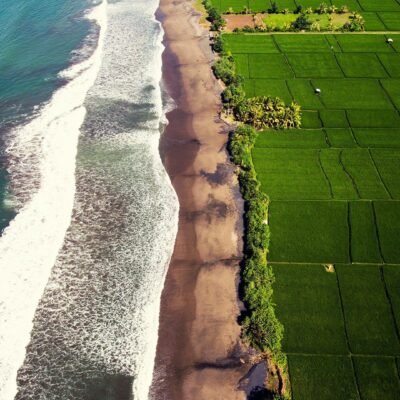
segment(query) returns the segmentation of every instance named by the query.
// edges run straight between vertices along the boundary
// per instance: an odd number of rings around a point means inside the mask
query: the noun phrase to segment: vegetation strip
[[[242,85],[243,79],[236,71],[235,61],[231,55],[224,51],[224,44],[219,34],[213,42],[213,50],[219,53],[220,57],[213,66],[214,75],[223,81],[226,87],[222,94],[223,103],[227,114],[232,116],[237,121],[243,123],[231,133],[228,149],[236,166],[241,191],[245,204],[244,222],[245,226],[244,249],[244,256],[242,274],[243,301],[246,305],[246,314],[242,321],[243,337],[250,345],[258,349],[268,357],[269,366],[271,371],[271,363],[277,369],[278,381],[272,383],[268,389],[273,392],[275,399],[289,399],[291,395],[288,379],[286,356],[282,353],[281,342],[283,335],[283,328],[276,317],[272,297],[272,286],[274,279],[272,269],[267,263],[267,257],[269,241],[268,210],[269,197],[260,191],[252,159],[251,153],[258,136],[256,129],[300,127],[301,121],[300,107],[293,101],[288,107],[280,98],[262,96],[247,99]],[[203,4],[207,11],[212,30],[219,30],[223,25],[222,18],[209,2],[205,0]]]
[[[280,338],[280,353],[288,354],[288,364],[293,395],[296,400],[310,399],[327,400],[342,398],[359,400],[360,396],[370,399],[397,398],[400,393],[400,383],[395,359],[400,356],[400,344],[396,327],[400,319],[400,274],[398,270],[400,251],[397,243],[400,232],[400,180],[397,172],[400,166],[400,104],[399,35],[344,34],[304,35],[287,34],[283,35],[246,33],[242,34],[224,34],[214,43],[221,47],[221,55],[230,57],[230,68],[234,73],[234,90],[223,92],[228,115],[245,120],[237,105],[265,107],[265,100],[281,96],[288,105],[293,99],[302,105],[302,129],[275,131],[264,125],[265,118],[249,116],[252,125],[267,132],[241,132],[232,134],[231,146],[244,144],[246,148],[237,158],[239,179],[248,179],[250,189],[263,199],[269,200],[266,215],[273,232],[268,244],[260,249],[269,249],[266,280],[274,287],[265,297],[277,303],[273,310],[276,320],[285,327],[285,335]],[[257,339],[265,340],[260,332],[250,330],[252,311],[250,305],[244,332],[258,347]],[[373,11],[399,3],[389,0],[377,5],[366,0],[360,0],[363,7],[368,3]],[[243,278],[245,288],[251,285],[256,269],[250,268],[250,279]],[[263,298],[257,298],[257,289],[254,300],[251,304],[261,308]],[[343,315],[335,302],[338,298],[342,301]],[[261,229],[246,221],[246,229]],[[348,343],[343,344],[344,329],[348,334]],[[371,362],[359,363],[359,359],[371,358]],[[379,374],[378,366],[382,366],[386,373]],[[383,262],[398,264],[391,268]],[[257,325],[261,318],[254,313]],[[384,271],[382,280],[377,271]],[[329,365],[325,363],[328,357],[332,358]],[[257,101],[251,100],[254,96],[260,96]],[[250,247],[250,259],[254,256]]]

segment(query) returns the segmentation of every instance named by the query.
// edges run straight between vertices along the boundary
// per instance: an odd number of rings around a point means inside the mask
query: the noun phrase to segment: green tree
[[[293,30],[298,31],[305,30],[309,30],[311,26],[311,23],[307,16],[305,14],[301,14],[291,25]]]
[[[271,7],[268,11],[269,13],[274,14],[278,14],[279,12],[278,6],[276,2],[273,2],[271,3]]]

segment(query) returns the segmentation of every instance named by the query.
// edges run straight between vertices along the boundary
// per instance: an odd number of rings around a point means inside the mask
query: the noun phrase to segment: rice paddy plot
[[[228,50],[235,54],[236,53],[256,53],[260,54],[265,53],[279,53],[272,36],[268,35],[248,34],[223,34],[222,38]]]
[[[390,301],[392,308],[393,314],[396,322],[397,332],[399,332],[400,326],[400,267],[397,265],[385,265],[383,267],[384,279],[389,296]]]
[[[398,400],[400,397],[400,384],[395,358],[363,357],[353,357],[354,365],[361,398],[364,400]]]
[[[287,83],[289,90],[292,95],[293,99],[299,104],[300,104],[303,110],[317,110],[325,108],[321,101],[320,97],[315,94],[315,89],[312,85],[310,80],[302,79],[297,79],[295,80],[288,80]]]
[[[338,7],[347,6],[350,11],[357,11],[361,9],[360,5],[357,0],[332,0],[331,3]]]
[[[391,373],[395,357],[400,355],[399,333],[400,315],[400,172],[400,35],[390,35],[394,40],[393,45],[386,42],[388,34],[335,34],[317,35],[270,34],[258,36],[272,38],[268,45],[279,55],[260,50],[255,38],[248,46],[237,38],[233,44],[239,50],[233,53],[244,75],[253,77],[245,80],[246,95],[280,96],[287,104],[293,99],[302,106],[302,129],[265,131],[260,133],[252,153],[255,169],[263,191],[270,196],[269,219],[271,235],[268,259],[275,273],[274,296],[277,314],[285,329],[283,345],[289,356],[289,370],[294,399],[342,399],[373,400],[398,395]],[[335,271],[327,272],[322,264],[335,264]],[[361,397],[358,393],[351,356],[354,361]],[[250,69],[244,65],[247,55]],[[322,89],[318,96],[315,88]],[[391,3],[384,0],[384,7]]]
[[[368,78],[384,78],[388,76],[384,68],[376,55],[371,53],[339,53],[335,55],[346,77],[351,78],[357,77]]]
[[[257,178],[261,184],[261,188],[272,200],[285,199],[291,199],[295,200],[304,199],[330,199],[331,196],[328,183],[321,168],[319,161],[319,151],[311,149],[270,149],[255,147],[252,153],[253,160],[257,175]]]
[[[269,222],[272,229],[270,247],[269,259],[271,263],[276,262],[337,263],[349,263],[349,228],[347,223],[348,211],[346,202],[340,201],[272,201],[270,205]]]
[[[271,130],[263,132],[258,136],[255,146],[257,148],[277,148],[318,149],[328,147],[325,132],[321,130],[289,129],[287,130]]]
[[[364,149],[355,148],[353,149],[343,149],[341,157],[341,161],[347,173],[351,176],[360,198],[365,199],[389,199],[390,196],[382,182],[373,160],[368,150]]]
[[[352,366],[351,358],[346,356],[300,355],[289,355],[288,360],[293,398],[296,400],[308,400],[312,399],[325,400],[336,400],[340,399],[351,400],[359,400],[356,382]]]
[[[340,128],[342,129],[325,129],[330,145],[335,148],[352,148],[357,147],[357,144],[354,139],[351,129]]]
[[[378,80],[368,79],[348,79],[320,79],[312,80],[313,87],[321,89],[320,99],[328,109],[362,109],[367,110],[394,109],[392,103],[381,86]],[[398,100],[400,105],[400,90],[398,96]],[[391,88],[391,92],[395,92],[395,88]]]
[[[323,265],[308,265],[280,264],[273,267],[275,278],[273,300],[276,304],[277,317],[283,325],[285,334],[283,344],[284,351],[288,353],[303,353],[320,354],[324,353],[335,354],[347,354],[348,350],[346,341],[343,317],[341,312],[340,299],[335,273],[328,272]]]
[[[327,128],[345,128],[349,127],[349,122],[347,118],[345,110],[320,110],[319,114],[321,119],[323,123],[323,126]]]
[[[286,81],[282,80],[274,79],[255,79],[257,80],[252,80],[253,88],[252,92],[254,96],[265,96],[278,97],[283,100],[286,104],[290,104],[293,100],[287,86]],[[246,95],[247,93],[246,89],[245,87]]]
[[[341,148],[334,142],[344,138],[338,139],[337,133],[349,133],[344,137],[346,147],[352,139],[348,130],[327,130],[328,137],[338,148],[329,149],[325,148],[315,149],[315,143],[322,142],[321,130],[311,131],[307,141],[304,140],[307,131],[303,130],[298,132],[288,133],[281,131],[269,134],[262,134],[257,146],[253,150],[252,156],[258,179],[264,192],[269,195],[272,200],[322,200],[331,198],[340,200],[365,199],[381,199],[400,198],[400,176],[398,172],[400,168],[400,152],[388,149],[376,149],[372,150],[357,148]],[[298,138],[303,139],[296,148],[293,141]],[[327,147],[326,141],[322,147]]]
[[[245,7],[248,7],[248,3],[247,0],[220,0],[220,11],[223,13],[228,12],[226,11],[231,10],[234,12],[239,12],[243,11]]]
[[[296,53],[292,54],[290,52],[287,56],[288,60],[291,65],[297,78],[322,78],[343,77],[343,74],[333,54],[327,53],[319,53],[311,54],[313,53],[299,54]]]
[[[393,31],[400,30],[400,12],[379,12],[379,17],[383,22],[387,29]]]
[[[399,263],[400,257],[400,248],[399,244],[400,230],[400,202],[396,201],[374,201],[374,205],[376,216],[376,220],[381,247],[384,260],[387,263]]]
[[[322,127],[322,122],[317,111],[303,111],[302,114],[302,127],[308,129],[317,129]]]
[[[255,96],[254,81],[255,80],[245,79],[243,81],[243,88],[245,92],[246,96],[246,97],[250,98]]]
[[[396,53],[381,53],[383,54],[378,54],[378,56],[381,62],[392,78],[400,78],[400,54]]]
[[[390,194],[391,198],[395,199],[400,200],[400,149],[371,149],[371,156],[374,161],[381,178],[384,183],[387,190]]]
[[[341,161],[342,149],[325,149],[320,151],[320,160],[322,168],[330,184],[332,194],[334,199],[341,199],[345,200],[352,199],[358,199],[359,197],[357,190],[351,178],[344,168]]]
[[[367,201],[354,201],[349,203],[350,211],[351,239],[350,238],[351,248],[351,256],[352,262],[369,263],[379,263],[383,262],[380,252],[376,226],[375,222],[374,213],[371,202]]]
[[[214,7],[218,10],[221,11],[221,0],[210,0],[210,2],[213,6]],[[242,0],[245,2],[246,2],[246,0]]]
[[[294,11],[296,8],[296,4],[295,0],[276,0],[275,2],[278,7],[278,10],[283,11],[281,10],[288,9],[291,11]],[[272,5],[273,0],[270,1],[266,0],[266,2],[268,5]],[[263,1],[265,0],[261,0]]]
[[[400,34],[391,34],[393,33],[385,35],[387,38],[391,38],[393,41],[390,45],[393,49],[395,51],[399,53],[400,53]]]
[[[284,55],[282,54],[248,54],[249,74],[250,78],[290,78],[294,77],[293,72],[288,64]]]
[[[328,42],[323,35],[306,35],[286,34],[284,35],[274,35],[274,38],[281,51],[285,53],[306,53],[331,52],[330,46]]]
[[[362,15],[365,21],[365,30],[368,31],[383,31],[387,30],[387,29],[380,18],[378,16],[376,12],[362,12]],[[355,8],[350,10],[355,11]]]
[[[318,8],[321,3],[320,0],[296,0],[296,2],[297,4],[302,6],[305,9],[309,7],[313,8],[314,9]],[[330,5],[330,1],[326,1],[325,3]]]
[[[395,52],[392,46],[386,42],[386,37],[383,35],[366,34],[360,35],[344,34],[342,35],[336,35],[336,39],[338,42],[343,52],[347,52],[352,53],[356,52],[367,53],[376,53]]]
[[[400,110],[400,79],[382,79],[381,82],[383,87],[386,91],[397,109]]]
[[[400,148],[400,128],[354,128],[353,131],[358,143],[361,147],[372,148],[387,148],[389,149]]]
[[[384,284],[382,280],[380,267],[368,265],[337,265],[336,269],[338,276],[348,338],[351,352],[355,354],[380,355],[393,355],[400,354],[400,347],[391,311],[390,305],[387,298]]]
[[[266,12],[270,7],[270,2],[267,0],[248,0],[248,4],[251,11],[256,12]]]
[[[234,54],[233,56],[237,73],[244,78],[249,78],[249,69],[248,54]]]
[[[341,49],[335,35],[333,34],[324,34],[325,38],[327,41],[329,45],[332,52],[341,52]]]
[[[356,128],[400,128],[400,116],[397,110],[370,110],[366,113],[365,110],[348,110],[347,114],[351,127]]]
[[[368,11],[400,11],[400,4],[395,0],[378,0],[380,1],[372,0],[358,0],[363,10]]]

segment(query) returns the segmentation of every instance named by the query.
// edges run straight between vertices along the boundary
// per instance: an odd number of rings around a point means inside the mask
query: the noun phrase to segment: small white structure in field
[[[392,44],[393,43],[393,39],[391,38],[387,38],[386,42],[389,44]]]
[[[315,92],[314,90],[315,94],[320,95],[321,91],[321,89],[319,88],[315,88]]]

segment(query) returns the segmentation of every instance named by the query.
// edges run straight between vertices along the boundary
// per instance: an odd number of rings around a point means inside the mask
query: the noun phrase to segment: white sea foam
[[[76,190],[71,221],[35,315],[31,339],[24,363],[18,374],[20,384],[16,400],[35,400],[39,397],[56,400],[93,398],[97,390],[106,388],[109,398],[113,400],[112,383],[123,377],[133,378],[133,395],[135,400],[147,400],[152,377],[157,340],[160,297],[177,230],[178,214],[177,198],[159,155],[160,122],[164,121],[160,85],[161,73],[162,33],[160,25],[153,16],[159,0],[120,0],[107,5],[107,27],[101,66],[95,83],[89,91],[84,104],[87,110],[78,147],[76,170]],[[81,75],[86,73],[85,68],[81,68]]]
[[[36,307],[41,296],[62,243],[71,218],[75,188],[75,161],[80,127],[85,116],[84,100],[88,90],[93,85],[101,63],[101,52],[106,20],[106,2],[94,8],[87,18],[97,21],[101,28],[97,49],[90,58],[78,65],[73,66],[65,74],[75,78],[56,92],[37,118],[12,132],[7,151],[10,159],[10,174],[20,211],[0,238],[0,400],[12,400],[17,392],[16,378],[18,369],[23,362],[32,327],[32,321]]]

